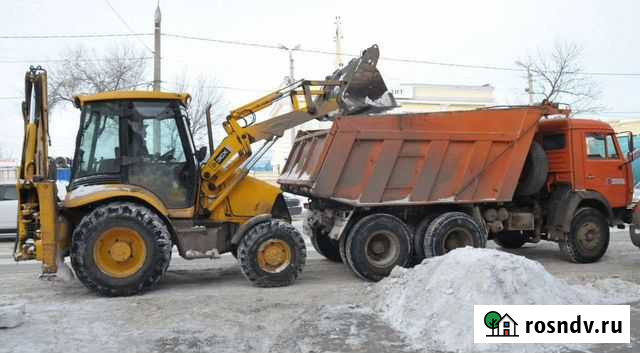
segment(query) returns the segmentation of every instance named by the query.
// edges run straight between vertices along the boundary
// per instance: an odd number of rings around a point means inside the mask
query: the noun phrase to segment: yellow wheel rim
[[[257,260],[260,268],[264,271],[270,273],[279,273],[289,266],[291,262],[292,253],[291,248],[285,241],[277,239],[270,239],[261,244],[258,250]]]
[[[100,234],[95,242],[93,254],[95,263],[102,272],[114,278],[123,278],[131,276],[141,269],[146,259],[146,245],[141,235],[136,231],[132,229],[123,227],[114,227]]]

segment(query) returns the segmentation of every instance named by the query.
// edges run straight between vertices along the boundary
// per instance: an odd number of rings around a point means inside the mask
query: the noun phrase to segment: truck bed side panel
[[[409,204],[421,204],[451,202],[486,202],[511,200],[543,110],[538,108],[514,108],[510,109],[476,111],[352,117],[338,118],[330,130],[298,135],[279,181],[284,190],[304,195],[331,199],[352,205]]]

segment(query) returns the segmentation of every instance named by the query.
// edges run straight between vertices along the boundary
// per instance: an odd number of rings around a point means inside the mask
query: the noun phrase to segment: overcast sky
[[[353,54],[377,42],[383,56],[468,64],[514,67],[514,62],[558,42],[572,41],[584,46],[582,61],[585,72],[640,72],[639,21],[640,1],[452,1],[213,1],[161,0],[162,31],[168,33],[269,44],[301,45],[305,49],[334,50],[334,16],[341,16],[343,24],[343,51]],[[185,71],[192,77],[204,75],[214,79],[217,85],[241,88],[246,90],[221,89],[227,109],[256,97],[263,90],[276,88],[288,72],[287,53],[280,50],[255,48],[163,37],[163,80],[170,81]],[[154,40],[149,36],[139,39],[0,39],[0,61],[25,60],[23,63],[0,63],[0,113],[0,147],[4,155],[18,158],[22,133],[18,99],[5,99],[21,95],[24,73],[30,63],[46,65],[43,60],[59,58],[64,50],[81,44],[101,51],[123,43],[145,51],[142,41],[152,49]],[[0,12],[0,35],[21,35],[126,33],[130,32],[104,0],[5,1]],[[492,84],[496,89],[497,102],[506,104],[527,103],[525,76],[520,73],[389,62],[381,61],[379,66],[384,78],[393,83]],[[603,93],[601,102],[610,112],[640,112],[640,77],[595,77]],[[112,5],[134,32],[152,32],[154,11],[158,0],[109,0]],[[72,156],[78,112],[66,106],[52,111],[53,154]],[[296,52],[296,78],[321,79],[333,70],[336,57]],[[633,117],[633,114],[603,114],[604,118]],[[167,90],[176,89],[170,84],[164,84]]]

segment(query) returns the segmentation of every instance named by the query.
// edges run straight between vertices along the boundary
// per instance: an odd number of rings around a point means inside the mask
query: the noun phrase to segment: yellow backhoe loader
[[[81,112],[71,179],[65,199],[57,200],[56,184],[48,164],[48,129],[47,74],[43,68],[31,68],[25,75],[25,100],[22,107],[25,128],[22,157],[17,185],[19,195],[18,230],[14,254],[15,261],[36,259],[42,262],[42,276],[53,276],[68,255],[76,275],[85,286],[102,295],[111,296],[127,296],[146,290],[158,282],[168,268],[174,244],[184,259],[215,258],[229,251],[237,257],[244,275],[254,284],[264,287],[284,286],[293,283],[305,266],[306,250],[302,236],[290,223],[291,219],[280,189],[247,175],[252,167],[287,129],[311,120],[392,107],[395,103],[376,67],[379,52],[376,45],[326,79],[318,81],[301,80],[230,112],[223,125],[227,135],[217,147],[213,146],[209,119],[209,159],[206,147],[196,150],[190,131],[190,121],[185,111],[190,99],[189,94],[137,91],[115,91],[75,97],[75,105]],[[293,107],[290,112],[256,123],[254,114],[281,99],[289,99]],[[261,141],[264,145],[254,152],[251,145]]]

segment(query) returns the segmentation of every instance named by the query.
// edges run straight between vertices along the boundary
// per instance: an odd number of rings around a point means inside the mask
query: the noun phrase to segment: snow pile
[[[446,255],[426,260],[412,269],[395,268],[390,276],[372,287],[373,306],[391,326],[404,333],[417,348],[442,351],[489,351],[493,352],[506,351],[529,352],[552,351],[578,346],[540,345],[526,345],[473,344],[473,305],[558,304],[610,304],[627,302],[640,299],[640,285],[616,279],[600,280],[589,286],[572,286],[555,277],[545,270],[541,264],[522,257],[490,249],[476,249],[468,247],[455,250]]]
[[[0,304],[0,329],[9,328],[13,328],[19,326],[24,322],[24,318],[26,310],[25,308],[25,304]]]

